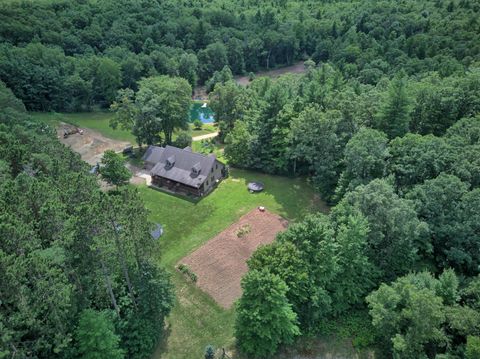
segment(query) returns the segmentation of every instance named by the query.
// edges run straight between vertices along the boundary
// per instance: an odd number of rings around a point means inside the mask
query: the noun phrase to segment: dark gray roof
[[[166,146],[161,153],[159,161],[151,170],[151,174],[165,178],[193,187],[197,188],[201,186],[210,173],[212,168],[216,162],[216,157],[213,155],[205,156],[205,155],[178,148],[171,146]],[[173,157],[175,160],[174,166],[168,166],[167,161]],[[191,170],[194,168],[199,168],[201,172],[196,174]]]
[[[162,147],[154,146],[149,146],[146,151],[142,158],[142,160],[146,162],[155,163],[159,162],[159,161],[164,149]]]

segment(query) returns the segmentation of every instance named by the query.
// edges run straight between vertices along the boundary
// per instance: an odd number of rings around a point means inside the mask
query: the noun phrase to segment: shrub
[[[196,282],[197,280],[197,276],[187,265],[183,264],[179,264],[177,267],[178,270],[186,276],[193,282]]]
[[[197,130],[201,130],[203,125],[202,121],[199,119],[197,119],[193,121],[194,129]]]
[[[251,226],[248,224],[246,224],[239,228],[236,232],[237,237],[240,238],[241,238],[248,234],[251,230]]]
[[[191,145],[192,141],[192,137],[191,136],[188,132],[183,131],[179,133],[178,136],[174,142],[173,145],[179,148],[184,148]]]

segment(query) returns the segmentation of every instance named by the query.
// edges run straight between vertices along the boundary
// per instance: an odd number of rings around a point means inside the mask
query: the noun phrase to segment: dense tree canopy
[[[151,352],[162,333],[164,317],[168,314],[173,304],[172,289],[167,274],[151,263],[153,244],[146,210],[135,189],[125,188],[106,193],[101,191],[95,176],[89,173],[89,166],[80,160],[80,156],[58,142],[55,131],[47,126],[36,123],[27,116],[21,103],[0,83],[0,98],[3,105],[0,118],[0,231],[0,352],[3,357],[60,358],[144,358],[146,353]],[[107,160],[106,168],[112,164]]]
[[[106,106],[114,99],[114,91],[121,86],[136,90],[136,82],[143,77],[161,75],[182,76],[194,87],[197,80],[202,84],[227,65],[236,74],[284,65],[310,57],[317,63],[333,63],[348,78],[357,78],[361,83],[375,85],[384,76],[391,76],[403,69],[405,76],[436,71],[441,78],[461,74],[465,68],[479,60],[478,18],[480,6],[473,0],[452,1],[440,0],[398,2],[389,0],[378,3],[365,0],[353,3],[349,1],[317,1],[309,0],[260,2],[249,0],[239,2],[224,0],[190,2],[186,1],[148,1],[108,0],[97,2],[51,0],[36,2],[3,1],[0,7],[0,77],[30,109],[71,111],[88,108],[94,104]],[[422,132],[438,132],[446,129],[453,119],[466,116],[469,109],[449,105],[458,104],[455,83],[450,82],[449,86],[438,91],[438,84],[432,83],[422,90],[419,99],[423,105],[411,113],[411,122]],[[405,124],[386,101],[382,118],[394,116],[400,120],[394,125],[403,132]],[[431,123],[432,116],[423,112],[434,103],[447,110],[433,109],[443,116],[437,123]],[[472,90],[480,85],[472,83]]]
[[[352,332],[370,331],[366,344],[378,347],[379,355],[399,358],[478,359],[480,328],[480,6],[475,0],[334,1],[298,0],[199,0],[7,1],[0,3],[0,307],[0,357],[39,358],[143,358],[149,355],[163,331],[164,319],[174,302],[169,278],[152,260],[153,246],[147,212],[135,190],[126,185],[104,193],[79,157],[58,142],[51,128],[32,121],[26,111],[88,111],[100,107],[114,110],[111,126],[132,131],[139,144],[172,144],[174,131],[186,129],[192,93],[197,85],[205,86],[229,165],[280,175],[303,176],[333,208],[328,215],[314,213],[294,223],[271,244],[258,249],[248,262],[249,271],[243,280],[243,294],[236,308],[236,336],[238,348],[250,356],[267,357],[299,335],[331,334],[331,327],[360,315],[366,325]],[[114,185],[129,180],[120,159],[107,152],[101,174]],[[272,78],[255,76],[253,72],[292,64],[304,61],[305,72]],[[235,76],[252,72],[248,86],[236,84]],[[192,139],[182,132],[174,143],[182,147]]]

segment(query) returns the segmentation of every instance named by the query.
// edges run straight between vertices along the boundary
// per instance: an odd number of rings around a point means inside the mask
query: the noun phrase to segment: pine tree
[[[215,351],[213,346],[209,345],[207,345],[205,349],[205,353],[204,358],[207,359],[214,359],[215,355]]]
[[[119,338],[114,332],[113,324],[112,323],[105,312],[97,312],[91,309],[86,309],[81,314],[78,327],[76,333],[76,338],[79,346],[77,347],[79,356],[84,359],[124,359],[124,352],[119,348]]]
[[[391,83],[386,97],[380,111],[378,122],[378,127],[386,133],[391,138],[402,136],[408,132],[410,119],[410,101],[406,89],[405,80],[398,75]]]

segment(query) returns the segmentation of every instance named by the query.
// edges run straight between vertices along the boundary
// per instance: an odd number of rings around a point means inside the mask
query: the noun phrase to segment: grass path
[[[293,179],[256,173],[232,168],[230,177],[221,183],[215,191],[197,203],[192,202],[142,186],[138,188],[147,208],[151,211],[151,221],[161,223],[166,231],[159,245],[159,255],[161,263],[173,274],[172,278],[175,285],[177,298],[176,304],[168,320],[168,336],[155,353],[152,359],[179,359],[201,358],[206,345],[211,344],[217,347],[233,348],[234,342],[234,309],[223,310],[207,295],[186,280],[173,268],[178,261],[234,222],[245,213],[260,205],[266,206],[270,210],[292,221],[300,219],[313,210],[327,211],[327,207],[315,197],[312,187],[303,179]],[[256,194],[249,194],[245,185],[252,180],[264,182],[266,191]]]

